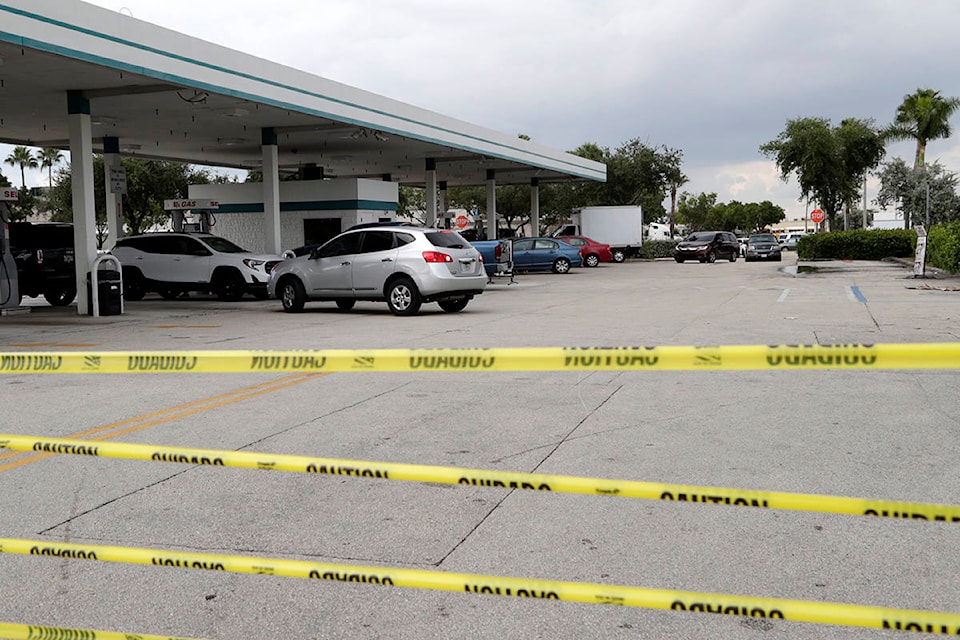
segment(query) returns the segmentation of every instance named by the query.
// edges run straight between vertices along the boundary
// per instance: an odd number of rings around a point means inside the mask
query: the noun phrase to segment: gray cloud
[[[950,0],[887,1],[649,0],[457,0],[311,2],[274,9],[257,0],[207,1],[97,0],[93,3],[116,11],[125,6],[135,17],[464,120],[509,133],[525,133],[541,144],[567,150],[591,141],[612,148],[632,138],[683,150],[690,192],[717,192],[720,200],[772,200],[795,211],[797,187],[769,180],[773,169],[758,153],[759,145],[776,137],[790,118],[820,115],[837,123],[845,117],[872,118],[880,125],[890,122],[902,97],[920,87],[932,87],[949,96],[960,95],[960,77],[955,73],[956,25],[960,23],[960,5]],[[960,158],[957,138],[930,144],[931,157]],[[906,144],[890,148],[894,155],[910,157],[913,148]]]

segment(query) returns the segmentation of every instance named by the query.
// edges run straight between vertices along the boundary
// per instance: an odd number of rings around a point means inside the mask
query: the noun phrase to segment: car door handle
[[[340,266],[349,266],[351,263],[349,261],[345,261],[340,263]]]
[[[394,261],[392,259],[392,258],[387,257],[382,259],[381,262],[386,263]]]

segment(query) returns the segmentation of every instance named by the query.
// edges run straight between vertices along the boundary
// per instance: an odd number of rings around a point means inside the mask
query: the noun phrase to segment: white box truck
[[[642,245],[643,235],[643,224],[641,206],[592,206],[580,208],[573,213],[570,223],[564,225],[553,234],[554,237],[566,235],[580,235],[588,237],[597,242],[609,244],[612,250],[614,262],[622,262],[628,257],[634,256]]]

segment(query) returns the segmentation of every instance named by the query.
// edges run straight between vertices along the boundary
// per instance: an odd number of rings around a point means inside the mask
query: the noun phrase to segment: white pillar
[[[530,207],[531,211],[531,232],[534,237],[540,236],[539,207],[539,182],[538,178],[532,178],[530,184],[530,193],[531,203]]]
[[[425,217],[425,226],[430,227],[435,227],[437,216],[437,187],[438,189],[436,167],[434,158],[426,158],[425,195],[426,208]]]
[[[262,132],[262,166],[264,201],[263,223],[264,227],[264,243],[262,250],[266,253],[279,254],[281,250],[280,225],[279,165],[277,137],[273,129],[265,128]]]
[[[92,133],[89,101],[80,92],[67,91],[68,111],[68,125],[71,161],[71,171],[77,295],[77,311],[79,315],[87,315],[90,310],[90,300],[87,294],[86,280],[97,254],[95,238],[96,234]]]
[[[121,216],[122,195],[111,191],[111,169],[122,167],[119,152],[119,139],[115,137],[103,137],[104,159],[105,209],[108,226],[108,234],[103,245],[104,249],[110,249],[115,243],[117,239],[123,236],[123,224]]]
[[[448,211],[447,196],[447,181],[441,181],[438,183],[439,189],[439,211],[442,217],[443,221],[442,227],[448,229],[452,227],[451,222],[447,215]]]
[[[493,240],[497,239],[497,235],[498,225],[496,211],[496,191],[495,170],[489,168],[487,171],[486,189],[487,209],[487,240]]]

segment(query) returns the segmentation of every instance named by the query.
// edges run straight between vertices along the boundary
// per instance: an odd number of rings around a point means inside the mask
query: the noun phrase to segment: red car
[[[610,244],[599,243],[585,236],[559,236],[555,238],[578,248],[585,267],[596,267],[601,262],[613,262],[613,257]]]

